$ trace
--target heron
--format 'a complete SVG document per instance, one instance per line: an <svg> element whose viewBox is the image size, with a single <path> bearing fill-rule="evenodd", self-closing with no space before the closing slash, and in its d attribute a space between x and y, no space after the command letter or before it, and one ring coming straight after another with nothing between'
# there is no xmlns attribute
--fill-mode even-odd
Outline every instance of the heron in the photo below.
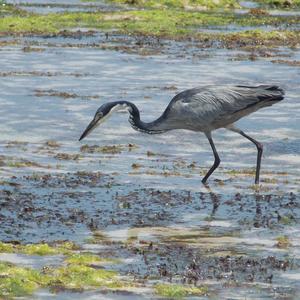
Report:
<svg viewBox="0 0 300 300"><path fill-rule="evenodd" d="M203 178L201 183L205 184L210 176L218 167L221 161L215 146L212 136L212 131L220 128L224 128L241 135L253 143L257 149L257 156L255 178L255 184L259 184L259 179L263 149L263 145L240 129L235 124L239 119L262 108L272 105L284 99L284 90L276 85L258 85L254 86L242 85L209 85L185 90L174 96L160 117L152 122L143 122L140 117L140 112L136 105L128 101L118 101L105 103L97 110L94 117L80 137L79 141L86 137L93 130L110 116L114 111L127 109L129 116L129 121L134 130L149 134L160 134L171 130L182 129L204 133L208 140L214 156L214 163Z"/></svg>

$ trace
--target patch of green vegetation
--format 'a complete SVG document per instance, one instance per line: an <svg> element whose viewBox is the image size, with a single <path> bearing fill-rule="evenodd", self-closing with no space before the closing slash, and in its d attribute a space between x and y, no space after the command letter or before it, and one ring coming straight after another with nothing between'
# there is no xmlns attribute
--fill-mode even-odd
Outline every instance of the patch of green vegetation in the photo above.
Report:
<svg viewBox="0 0 300 300"><path fill-rule="evenodd" d="M190 35L197 37L197 35L205 38L215 35L213 34L199 32L200 27L233 25L242 26L252 26L278 24L287 22L286 17L272 16L258 16L252 15L240 16L233 13L228 13L220 12L215 13L207 12L193 12L170 10L146 10L144 11L134 11L122 13L106 15L104 18L103 29L107 26L107 28L113 28L125 33L131 33L147 35L152 35L164 37L181 38ZM299 18L296 17L287 19L289 23L299 23Z"/></svg>
<svg viewBox="0 0 300 300"><path fill-rule="evenodd" d="M71 260L67 266L56 268L44 268L42 272L28 268L18 267L9 263L0 262L0 298L8 299L12 299L16 297L22 297L30 295L39 288L46 287L53 289L57 289L61 288L66 289L88 289L102 287L113 289L120 289L132 286L132 284L119 280L115 271L100 269L95 269L82 264L77 264L79 260L75 259L76 260Z"/></svg>
<svg viewBox="0 0 300 300"><path fill-rule="evenodd" d="M71 241L64 241L62 242L56 242L56 244L55 244L58 248L66 250L78 250L81 248L73 242Z"/></svg>
<svg viewBox="0 0 300 300"><path fill-rule="evenodd" d="M292 24L299 23L299 17L291 17L264 15L251 15L251 14L240 16L230 12L201 12L167 9L168 10L154 9L149 10L142 10L115 12L98 12L94 13L86 12L80 12L72 13L68 12L56 14L41 15L13 16L8 16L1 19L0 24L0 31L13 34L23 33L32 34L58 34L61 30L84 27L85 28L94 28L104 30L111 30L113 29L125 34L139 34L157 36L171 38L183 38L190 36L215 39L215 34L203 33L199 32L199 27L230 25L238 25L248 26L265 25L287 23ZM271 32L265 32L270 35Z"/></svg>
<svg viewBox="0 0 300 300"><path fill-rule="evenodd" d="M211 0L110 0L107 2L113 2L113 3L130 5L147 8L166 8L189 9L194 9L203 10L221 8L236 8L240 7L239 2L235 0L221 0L217 1Z"/></svg>
<svg viewBox="0 0 300 300"><path fill-rule="evenodd" d="M285 216L280 216L279 218L279 222L284 225L291 225L293 223L294 219L292 215L283 215Z"/></svg>
<svg viewBox="0 0 300 300"><path fill-rule="evenodd" d="M94 255L87 253L78 253L70 256L65 260L68 264L87 265L98 264L96 263L107 261L113 261L109 259L103 259L96 255Z"/></svg>
<svg viewBox="0 0 300 300"><path fill-rule="evenodd" d="M199 296L204 295L208 293L208 288L204 286L202 287L195 287L182 285L174 284L157 284L155 287L155 293L160 296L162 296L168 298L183 298L189 296Z"/></svg>
<svg viewBox="0 0 300 300"><path fill-rule="evenodd" d="M51 269L46 272L49 277L49 281L48 286L59 286L63 288L72 289L84 289L94 287L111 287L115 285L121 285L117 278L117 272L109 270L100 269L96 269L83 265L74 265L70 264L72 265L65 266L55 269Z"/></svg>
<svg viewBox="0 0 300 300"><path fill-rule="evenodd" d="M27 268L17 267L13 265L8 263L0 262L0 297L6 299L10 299L23 296L32 294L39 286L38 282L39 282L40 275L37 271Z"/></svg>
<svg viewBox="0 0 300 300"><path fill-rule="evenodd" d="M286 236L278 236L276 239L277 242L276 246L279 248L289 248L287 247L291 246L291 242L290 242L288 237Z"/></svg>
<svg viewBox="0 0 300 300"><path fill-rule="evenodd" d="M67 21L63 22L60 19L58 23L53 19L53 15L42 16L36 15L21 16L17 14L13 16L6 16L0 20L0 31L10 33L17 33L40 34L45 33L49 34L54 33L58 33L59 29L59 25L63 26L64 23L67 23Z"/></svg>
<svg viewBox="0 0 300 300"><path fill-rule="evenodd" d="M38 255L42 256L47 255L55 255L61 253L61 249L59 249L52 247L47 244L26 244L28 245L20 246L18 248L18 252L30 255Z"/></svg>
<svg viewBox="0 0 300 300"><path fill-rule="evenodd" d="M73 242L66 242L58 242L51 246L44 243L23 245L0 242L0 252L15 253L22 253L30 255L48 255L63 254L67 256L65 265L57 268L44 268L41 272L33 269L18 267L12 264L0 262L0 298L9 299L16 297L20 297L32 294L36 289L44 287L52 289L88 289L102 287L113 289L123 289L132 285L132 284L118 278L118 272L104 269L93 268L92 265L100 263L115 263L120 262L116 259L100 258L99 256L88 253L78 253L78 248Z"/></svg>
<svg viewBox="0 0 300 300"><path fill-rule="evenodd" d="M0 253L19 253L31 255L42 255L40 256L49 255L56 255L61 254L68 255L72 253L72 250L76 250L79 248L71 242L66 242L58 244L54 246L49 246L51 245L44 243L36 244L18 245L20 244L15 245L10 243L6 243L0 242Z"/></svg>
<svg viewBox="0 0 300 300"><path fill-rule="evenodd" d="M14 246L13 244L0 242L0 253L13 253L14 251Z"/></svg>
<svg viewBox="0 0 300 300"><path fill-rule="evenodd" d="M227 42L231 40L241 40L242 38L242 42L249 45L254 45L265 44L269 43L275 45L281 43L285 41L289 43L295 43L295 45L298 38L299 40L299 32L295 31L275 31L277 30L271 31L266 31L258 29L255 30L249 30L230 34L226 34L225 33L224 38Z"/></svg>
<svg viewBox="0 0 300 300"><path fill-rule="evenodd" d="M88 253L77 253L69 256L65 261L65 262L69 264L86 265L95 265L100 263L103 264L116 264L121 262L120 260L112 258L107 258L99 257L99 256Z"/></svg>
<svg viewBox="0 0 300 300"><path fill-rule="evenodd" d="M250 168L252 169L246 169L238 170L232 169L234 170L229 170L225 171L226 174L235 176L240 175L251 175L251 176L255 174L255 168Z"/></svg>

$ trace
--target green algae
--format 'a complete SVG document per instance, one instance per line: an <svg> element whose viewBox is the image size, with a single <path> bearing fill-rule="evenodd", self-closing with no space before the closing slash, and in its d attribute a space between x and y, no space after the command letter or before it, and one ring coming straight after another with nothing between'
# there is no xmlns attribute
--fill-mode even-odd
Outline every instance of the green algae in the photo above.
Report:
<svg viewBox="0 0 300 300"><path fill-rule="evenodd" d="M72 242L66 242L59 244L54 247L44 244L16 245L0 242L0 252L19 253L33 255L48 255L63 254L68 255L63 266L54 268L45 266L41 271L28 268L19 267L9 263L0 262L0 298L10 299L16 297L30 295L36 290L40 288L48 288L52 290L68 289L80 290L97 288L102 287L110 289L125 289L133 285L125 280L120 280L117 271L104 269L94 266L100 263L114 263L119 262L115 259L101 258L99 256L88 253L72 252L77 248Z"/></svg>
<svg viewBox="0 0 300 300"><path fill-rule="evenodd" d="M106 31L115 31L127 35L154 36L160 38L179 40L187 40L191 38L201 43L210 45L217 41L218 47L229 48L241 48L252 51L256 48L265 47L274 47L283 46L295 47L299 44L300 32L296 30L279 30L267 31L258 29L228 33L224 32L210 32L201 31L201 28L206 28L210 26L257 26L287 24L300 24L300 18L297 16L293 17L249 14L241 16L235 14L231 12L209 12L189 11L170 9L150 9L146 10L140 10L112 12L99 12L55 13L46 15L8 16L0 19L0 32L4 35L28 35L32 34L43 35L59 35L72 34L71 30L75 28L88 28ZM115 149L94 149L82 148L83 152L91 152L118 153L122 150L118 147Z"/></svg>
<svg viewBox="0 0 300 300"><path fill-rule="evenodd" d="M79 290L103 287L111 289L123 289L132 285L118 279L118 274L116 271L101 269L96 269L82 264L76 265L71 261L68 265L56 268L45 267L41 272L39 271L28 268L19 267L9 263L0 262L0 297L4 297L4 299L11 299L17 297L25 296L33 294L38 288L48 288L56 290L61 289L74 289Z"/></svg>
<svg viewBox="0 0 300 300"><path fill-rule="evenodd" d="M70 256L66 259L66 262L70 264L88 265L101 264L117 264L121 263L121 260L120 259L112 258L107 258L99 257L99 256L88 253L78 253Z"/></svg>
<svg viewBox="0 0 300 300"><path fill-rule="evenodd" d="M49 279L48 286L51 287L59 287L67 289L88 289L94 287L108 287L112 286L117 282L119 282L117 278L118 273L112 270L96 269L83 265L74 265L70 264L72 265L65 266L55 269L51 269L47 271L47 275Z"/></svg>
<svg viewBox="0 0 300 300"><path fill-rule="evenodd" d="M242 175L251 175L251 176L255 174L255 168L250 168L252 169L247 169L233 170L235 169L230 170L226 170L225 173L229 175L237 176Z"/></svg>
<svg viewBox="0 0 300 300"><path fill-rule="evenodd" d="M3 297L5 299L11 299L15 297L18 297L32 294L39 286L39 281L40 275L37 271L27 268L18 267L13 265L14 264L0 262L0 297Z"/></svg>
<svg viewBox="0 0 300 300"><path fill-rule="evenodd" d="M100 258L99 256L88 253L76 253L71 255L64 261L69 264L86 265L90 265L102 263L119 263L120 261L116 259L106 258Z"/></svg>
<svg viewBox="0 0 300 300"><path fill-rule="evenodd" d="M276 242L276 247L284 249L289 248L287 247L291 246L291 243L288 237L289 236L285 236L286 235L282 236L278 236L276 239L277 243Z"/></svg>
<svg viewBox="0 0 300 300"><path fill-rule="evenodd" d="M0 20L0 31L4 33L19 34L57 34L62 30L82 27L105 30L111 30L113 29L126 34L136 34L151 35L175 38L191 35L196 36L200 34L195 29L200 27L229 25L248 26L280 24L284 23L295 24L299 24L299 17L272 16L268 15L258 16L249 14L244 16L240 16L230 12L195 12L169 9L165 10L157 9L152 9L148 10L142 10L115 12L102 12L90 13L92 12L62 13L54 13L46 15L9 16L5 17ZM205 35L210 36L210 34Z"/></svg>
<svg viewBox="0 0 300 300"><path fill-rule="evenodd" d="M256 30L248 30L240 32L229 34L224 35L226 39L226 36L233 39L235 38L237 39L244 38L243 42L251 41L252 40L254 44L258 44L265 41L274 41L274 44L279 41L281 42L285 41L294 40L296 44L298 41L299 35L299 31L281 30L266 31L258 29L254 29Z"/></svg>
<svg viewBox="0 0 300 300"><path fill-rule="evenodd" d="M42 256L49 255L56 255L61 254L68 255L72 253L72 250L77 250L78 248L76 245L70 242L66 242L53 246L49 246L51 245L44 243L36 244L18 245L20 244L15 245L10 243L6 243L0 242L0 253L18 253L30 255L38 255Z"/></svg>
<svg viewBox="0 0 300 300"><path fill-rule="evenodd" d="M30 244L22 246L19 246L19 251L22 253L30 255L39 255L43 256L44 255L55 255L62 254L66 255L70 254L74 250L78 249L78 248L74 243L70 242L65 242L57 245L51 246L50 245L45 243L39 244Z"/></svg>
<svg viewBox="0 0 300 300"><path fill-rule="evenodd" d="M290 224L294 223L294 219L292 215L282 215L284 216L279 216L279 222L284 225L292 225Z"/></svg>
<svg viewBox="0 0 300 300"><path fill-rule="evenodd" d="M208 288L204 286L202 287L198 287L188 286L176 284L157 284L154 288L157 295L168 298L176 298L178 299L183 298L189 296L199 296L204 295L208 293Z"/></svg>
<svg viewBox="0 0 300 300"><path fill-rule="evenodd" d="M38 255L42 256L49 255L55 255L60 253L61 251L55 248L50 246L47 244L30 244L23 246L19 246L19 252L22 253L30 255Z"/></svg>
<svg viewBox="0 0 300 300"><path fill-rule="evenodd" d="M98 263L101 261L100 257L90 254L83 253L85 254L78 253L70 256L64 261L69 264L86 265L91 265L97 263Z"/></svg>
<svg viewBox="0 0 300 300"><path fill-rule="evenodd" d="M15 249L14 250L14 246L13 244L0 242L0 253L13 253Z"/></svg>

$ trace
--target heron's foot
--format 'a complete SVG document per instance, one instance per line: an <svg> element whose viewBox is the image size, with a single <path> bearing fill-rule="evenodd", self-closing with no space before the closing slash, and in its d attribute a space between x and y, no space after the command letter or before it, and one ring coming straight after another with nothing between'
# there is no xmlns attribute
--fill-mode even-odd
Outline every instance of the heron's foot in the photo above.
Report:
<svg viewBox="0 0 300 300"><path fill-rule="evenodd" d="M207 178L203 178L201 181L205 188L210 189L209 183L207 182Z"/></svg>
<svg viewBox="0 0 300 300"><path fill-rule="evenodd" d="M202 184L207 185L207 178L205 177L201 180Z"/></svg>

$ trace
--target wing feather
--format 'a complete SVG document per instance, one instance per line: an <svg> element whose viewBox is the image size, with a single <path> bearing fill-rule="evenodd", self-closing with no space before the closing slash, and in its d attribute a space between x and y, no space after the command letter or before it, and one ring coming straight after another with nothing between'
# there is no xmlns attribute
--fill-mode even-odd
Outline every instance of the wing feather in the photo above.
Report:
<svg viewBox="0 0 300 300"><path fill-rule="evenodd" d="M173 98L165 112L168 116L168 118L178 118L180 114L189 124L198 121L202 124L225 123L232 122L233 119L237 119L254 111L262 107L270 105L283 99L284 95L284 91L277 86L271 85L247 86L229 86L209 86L187 90L177 95Z"/></svg>

